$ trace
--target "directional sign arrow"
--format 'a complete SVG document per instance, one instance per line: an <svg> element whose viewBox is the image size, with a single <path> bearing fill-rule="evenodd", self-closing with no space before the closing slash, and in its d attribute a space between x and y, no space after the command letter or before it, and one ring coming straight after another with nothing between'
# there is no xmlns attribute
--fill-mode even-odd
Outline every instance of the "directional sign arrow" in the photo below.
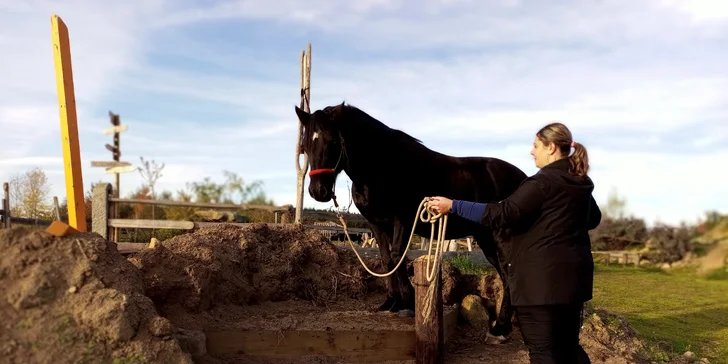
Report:
<svg viewBox="0 0 728 364"><path fill-rule="evenodd" d="M128 166L132 165L128 162L124 162L104 161L92 161L91 163L91 167L103 167L107 168L118 167Z"/></svg>
<svg viewBox="0 0 728 364"><path fill-rule="evenodd" d="M106 173L114 174L117 173L125 173L132 172L136 170L136 167L129 165L130 166L125 166L111 167L106 169Z"/></svg>
<svg viewBox="0 0 728 364"><path fill-rule="evenodd" d="M104 129L104 134L109 135L107 134L112 134L122 132L128 130L128 126L125 124L120 124L122 125L112 127L110 128Z"/></svg>

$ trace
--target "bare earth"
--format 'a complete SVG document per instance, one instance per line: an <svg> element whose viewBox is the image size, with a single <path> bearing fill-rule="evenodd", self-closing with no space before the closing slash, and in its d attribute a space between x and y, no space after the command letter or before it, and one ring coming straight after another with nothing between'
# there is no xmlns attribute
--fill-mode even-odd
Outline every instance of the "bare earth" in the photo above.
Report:
<svg viewBox="0 0 728 364"><path fill-rule="evenodd" d="M0 230L0 353L3 363L110 363L115 360L124 363L339 363L336 359L308 357L293 361L267 360L245 356L218 358L207 353L205 331L263 329L283 331L329 329L339 330L412 329L413 319L375 311L383 300L384 282L366 273L352 252L339 250L318 233L294 227L271 227L261 224L243 228L226 225L207 228L168 240L128 258L119 254L114 243L105 241L95 234L86 233L60 238L19 228ZM598 312L586 321L582 340L594 363L639 363L645 361L638 354L641 343L626 323L604 312ZM510 342L499 345L485 345L485 333L460 323L456 337L449 342L446 363L528 363L528 357L517 330ZM444 265L443 297L446 304L457 303L465 294L474 293L486 298L490 312L496 309L494 302L502 295L500 281L492 276L462 276L451 267ZM368 266L377 272L383 270L377 261L367 260Z"/></svg>

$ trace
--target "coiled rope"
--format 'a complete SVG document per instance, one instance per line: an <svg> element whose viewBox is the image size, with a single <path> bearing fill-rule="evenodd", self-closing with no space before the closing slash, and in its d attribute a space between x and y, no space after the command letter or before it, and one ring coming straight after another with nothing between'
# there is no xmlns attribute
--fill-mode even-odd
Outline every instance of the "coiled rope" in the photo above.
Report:
<svg viewBox="0 0 728 364"><path fill-rule="evenodd" d="M412 241L418 220L427 223L431 223L431 235L429 241L426 271L426 278L429 283L425 304L425 312L422 313L426 323L429 319L432 311L432 304L434 301L435 287L438 283L432 281L439 276L436 272L440 268L448 219L448 215L436 212L431 204L432 199L426 196L419 205L417 211L407 245L397 265L390 271L386 273L376 273L369 268L358 253L349 235L347 226L340 212L337 209L337 216L342 225L349 244L364 268L372 275L378 277L387 277L394 273L402 263L406 257ZM435 252L435 261L431 270L430 268L430 257L432 253L432 246L435 239L435 224L438 223L437 244Z"/></svg>

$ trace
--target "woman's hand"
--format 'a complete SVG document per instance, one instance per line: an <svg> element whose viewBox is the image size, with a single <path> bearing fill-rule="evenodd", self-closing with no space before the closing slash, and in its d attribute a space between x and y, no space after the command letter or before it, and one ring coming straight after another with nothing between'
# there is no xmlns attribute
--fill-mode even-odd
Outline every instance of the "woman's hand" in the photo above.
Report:
<svg viewBox="0 0 728 364"><path fill-rule="evenodd" d="M447 198L441 196L431 197L431 199L428 205L432 206L433 210L441 214L446 214L451 211L453 201Z"/></svg>

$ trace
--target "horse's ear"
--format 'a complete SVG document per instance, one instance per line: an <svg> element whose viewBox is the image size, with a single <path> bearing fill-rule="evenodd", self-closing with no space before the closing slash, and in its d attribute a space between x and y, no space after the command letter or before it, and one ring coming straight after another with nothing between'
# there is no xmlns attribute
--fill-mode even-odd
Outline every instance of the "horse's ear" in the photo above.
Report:
<svg viewBox="0 0 728 364"><path fill-rule="evenodd" d="M337 121L343 117L345 106L344 102L340 103L342 104L337 105L333 108L329 114L329 117L331 121Z"/></svg>
<svg viewBox="0 0 728 364"><path fill-rule="evenodd" d="M307 125L310 120L311 116L311 114L303 110L297 106L295 106L295 110L301 124L306 125Z"/></svg>

